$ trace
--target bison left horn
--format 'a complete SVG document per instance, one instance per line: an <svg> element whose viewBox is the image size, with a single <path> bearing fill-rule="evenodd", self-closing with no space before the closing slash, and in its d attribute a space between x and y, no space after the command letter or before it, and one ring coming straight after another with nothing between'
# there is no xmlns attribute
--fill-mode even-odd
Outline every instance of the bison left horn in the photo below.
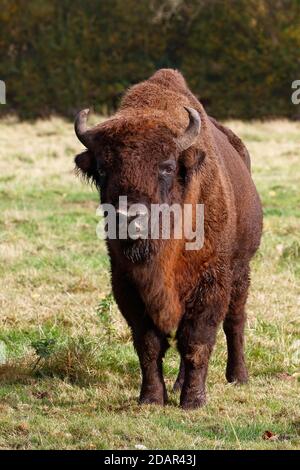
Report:
<svg viewBox="0 0 300 470"><path fill-rule="evenodd" d="M187 149L192 145L193 145L197 138L199 134L201 126L201 119L199 114L194 108L188 107L184 107L189 115L189 122L188 126L185 131L184 134L175 139L176 144L180 151L183 151Z"/></svg>
<svg viewBox="0 0 300 470"><path fill-rule="evenodd" d="M87 129L87 117L89 113L89 109L85 109L80 111L77 115L75 119L74 127L76 135L82 144L89 149L93 148L92 147L93 142L91 134L91 129Z"/></svg>

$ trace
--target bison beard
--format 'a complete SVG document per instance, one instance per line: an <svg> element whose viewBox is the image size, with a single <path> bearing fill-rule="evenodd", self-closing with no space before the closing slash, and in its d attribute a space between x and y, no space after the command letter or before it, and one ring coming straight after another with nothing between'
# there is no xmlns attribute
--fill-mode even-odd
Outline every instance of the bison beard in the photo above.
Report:
<svg viewBox="0 0 300 470"><path fill-rule="evenodd" d="M245 383L248 377L244 354L244 327L246 318L245 307L250 280L249 262L259 247L262 228L262 213L260 200L251 177L250 157L242 141L229 129L207 115L201 104L191 92L179 71L161 69L146 81L134 86L124 95L119 111L111 118L89 130L86 125L88 110L80 111L75 122L76 135L88 149L75 158L76 168L100 189L101 202L113 204L122 195L138 202L178 204L204 204L204 246L199 250L191 251L185 250L185 240L106 240L111 263L112 289L119 308L131 328L135 348L139 357L142 374L140 403L166 404L167 392L163 378L162 361L169 344L169 336L175 329L178 349L181 357L180 369L174 388L180 391L180 406L188 409L202 406L206 401L205 385L209 359L213 349L218 328L222 321L227 343L227 360L226 377L229 382Z"/></svg>
<svg viewBox="0 0 300 470"><path fill-rule="evenodd" d="M123 244L123 253L126 258L133 263L143 263L149 261L156 252L154 246L149 239L144 239L146 240L142 240L130 241L130 240Z"/></svg>

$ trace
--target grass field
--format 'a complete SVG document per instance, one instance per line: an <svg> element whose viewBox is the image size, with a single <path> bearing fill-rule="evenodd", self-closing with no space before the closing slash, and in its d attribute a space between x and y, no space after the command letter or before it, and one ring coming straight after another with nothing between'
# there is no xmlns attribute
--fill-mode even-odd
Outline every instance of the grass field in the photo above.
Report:
<svg viewBox="0 0 300 470"><path fill-rule="evenodd" d="M252 264L252 287L248 303L247 354L251 383L242 387L227 384L224 375L226 359L224 335L221 330L210 364L208 380L208 405L200 410L189 412L182 411L178 406L179 396L170 392L170 403L167 407L137 406L140 378L138 361L131 342L129 333L110 295L109 263L103 242L96 238L95 231L98 220L96 213L98 199L95 191L74 177L73 157L82 148L74 136L71 124L57 118L32 124L18 122L13 118L0 121L0 309L0 449L133 449L140 445L150 449L300 449L299 381L300 339L299 335L300 215L299 177L300 167L300 124L279 121L260 123L231 122L230 126L244 139L252 155L254 178L263 200L264 212L264 233L261 249ZM178 356L174 346L168 353L164 365L167 385L170 390L178 368Z"/></svg>

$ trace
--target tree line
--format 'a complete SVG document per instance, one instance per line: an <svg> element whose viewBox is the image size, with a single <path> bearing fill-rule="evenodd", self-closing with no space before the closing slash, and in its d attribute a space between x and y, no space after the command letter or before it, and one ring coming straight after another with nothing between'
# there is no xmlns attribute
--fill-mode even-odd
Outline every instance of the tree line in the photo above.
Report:
<svg viewBox="0 0 300 470"><path fill-rule="evenodd" d="M192 90L203 102L210 114L223 118L236 118L293 117L299 114L299 107L291 102L291 83L300 77L300 0L84 0L0 0L0 79L6 83L7 105L0 105L0 113L15 112L22 118L34 118L54 113L70 117L80 108L92 105L97 112L108 113L115 109L123 92L132 84L147 78L156 70L163 67L177 68L184 74Z"/></svg>

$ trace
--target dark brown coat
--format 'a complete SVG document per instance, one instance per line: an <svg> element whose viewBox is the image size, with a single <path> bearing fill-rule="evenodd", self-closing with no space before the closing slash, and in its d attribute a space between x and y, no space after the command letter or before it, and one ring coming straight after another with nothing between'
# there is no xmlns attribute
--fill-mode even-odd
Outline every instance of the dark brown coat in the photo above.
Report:
<svg viewBox="0 0 300 470"><path fill-rule="evenodd" d="M129 89L122 101L119 111L111 118L86 133L88 151L76 157L76 166L101 188L101 201L115 204L119 195L127 195L131 202L160 203L201 203L205 204L204 247L197 251L184 250L184 240L165 240L137 242L129 247L118 240L107 240L111 264L113 292L119 307L131 328L142 371L142 386L140 398L141 403L166 403L167 397L162 371L162 359L168 347L168 336L175 330L181 361L180 371L174 388L181 390L181 405L185 408L195 408L205 403L205 382L209 358L214 345L218 326L223 322L228 348L227 381L247 382L247 376L243 348L244 340L245 306L249 284L249 263L260 243L262 224L262 213L260 201L251 177L249 154L240 139L231 131L208 116L200 103L189 90L181 74L175 70L164 69L158 71L148 80ZM201 130L197 138L189 148L183 151L179 150L175 143L176 138L183 134L189 123L189 117L184 107L194 108L201 116ZM161 183L158 175L160 166L171 158L176 162L175 174L166 182Z"/></svg>

